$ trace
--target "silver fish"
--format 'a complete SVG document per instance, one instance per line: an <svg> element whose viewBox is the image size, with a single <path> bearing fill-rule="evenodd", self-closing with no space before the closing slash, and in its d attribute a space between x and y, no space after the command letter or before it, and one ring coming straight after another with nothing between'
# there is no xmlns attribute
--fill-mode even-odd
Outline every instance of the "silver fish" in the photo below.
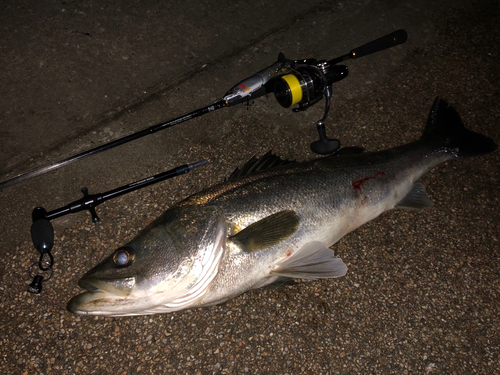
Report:
<svg viewBox="0 0 500 375"><path fill-rule="evenodd" d="M301 163L291 162L287 164L275 157L269 156L250 162L227 181L192 196L168 210L129 243L113 252L110 256L82 277L78 284L88 291L72 298L68 304L69 311L79 314L114 316L145 315L218 304L252 289L263 287L284 278L314 279L339 277L346 274L347 268L343 261L329 248L345 235L384 212L396 208L421 209L432 205L419 178L438 164L448 160L491 153L498 148L492 139L466 129L457 112L444 101L437 99L433 106L423 135L418 141L381 152L329 156ZM282 164L269 168L266 164Z"/></svg>

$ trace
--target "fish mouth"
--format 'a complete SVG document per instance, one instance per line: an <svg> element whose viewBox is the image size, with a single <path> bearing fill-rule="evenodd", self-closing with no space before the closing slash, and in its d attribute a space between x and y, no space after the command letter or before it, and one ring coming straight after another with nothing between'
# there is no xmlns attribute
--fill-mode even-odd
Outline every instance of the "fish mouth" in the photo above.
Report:
<svg viewBox="0 0 500 375"><path fill-rule="evenodd" d="M95 308L100 305L107 304L111 304L115 297L104 291L99 290L97 291L91 291L82 293L74 297L68 302L67 307L68 311L76 314L87 315L109 315L107 314L103 314L102 308Z"/></svg>
<svg viewBox="0 0 500 375"><path fill-rule="evenodd" d="M78 283L81 288L85 289L89 292L96 292L103 291L113 295L120 296L128 296L131 292L136 283L135 277L109 278L88 276L86 277L82 277Z"/></svg>
<svg viewBox="0 0 500 375"><path fill-rule="evenodd" d="M79 281L78 285L88 291L75 296L68 302L67 307L68 311L76 314L87 315L106 315L111 316L130 315L123 312L129 310L131 305L134 303L134 299L127 297L131 294L132 288L135 284L135 277L130 277L115 279L99 279L90 277L88 278L83 278Z"/></svg>

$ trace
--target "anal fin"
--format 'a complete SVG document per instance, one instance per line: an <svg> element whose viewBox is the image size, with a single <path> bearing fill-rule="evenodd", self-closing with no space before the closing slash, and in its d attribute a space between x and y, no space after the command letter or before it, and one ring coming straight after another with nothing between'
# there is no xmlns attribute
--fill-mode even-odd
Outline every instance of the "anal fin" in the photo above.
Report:
<svg viewBox="0 0 500 375"><path fill-rule="evenodd" d="M418 182L412 186L412 188L410 191L394 208L409 209L421 209L433 206L433 202L431 201L426 192L425 187L422 183Z"/></svg>
<svg viewBox="0 0 500 375"><path fill-rule="evenodd" d="M344 276L347 271L347 267L341 259L334 256L333 250L329 249L321 242L311 242L305 246L289 259L288 259L270 273L275 276L308 279L333 278Z"/></svg>

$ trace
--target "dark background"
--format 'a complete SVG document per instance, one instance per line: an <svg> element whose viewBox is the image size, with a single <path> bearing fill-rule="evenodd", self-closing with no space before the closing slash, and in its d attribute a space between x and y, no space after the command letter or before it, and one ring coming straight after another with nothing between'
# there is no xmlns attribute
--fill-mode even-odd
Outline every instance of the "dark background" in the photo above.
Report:
<svg viewBox="0 0 500 375"><path fill-rule="evenodd" d="M145 317L121 318L81 317L66 312L66 302L79 291L77 280L103 257L135 236L141 229L177 201L225 178L254 155L262 155L271 149L282 158L305 160L314 157L308 146L317 136L315 122L322 116L323 102L301 114L282 109L272 96L257 99L253 105L227 108L0 191L2 253L0 295L0 373L5 374L245 374L499 374L499 153L442 165L422 179L435 206L423 211L392 211L357 230L332 247L350 268L346 277L250 292L220 306ZM401 27L409 32L406 44L348 63L350 77L334 85L334 99L326 131L347 146L358 145L370 150L385 149L418 139L435 96L442 96L455 106L468 126L499 141L499 13L497 1L262 1L185 2L3 1L0 10L0 180L213 103L242 79L275 62L279 51L292 59L305 58L330 59ZM52 210L79 198L82 186L100 193L176 166L210 157L211 165L99 206L100 224L92 224L86 211L54 220L56 271L39 296L27 293L29 265L38 258L30 240L31 210L38 205Z"/></svg>

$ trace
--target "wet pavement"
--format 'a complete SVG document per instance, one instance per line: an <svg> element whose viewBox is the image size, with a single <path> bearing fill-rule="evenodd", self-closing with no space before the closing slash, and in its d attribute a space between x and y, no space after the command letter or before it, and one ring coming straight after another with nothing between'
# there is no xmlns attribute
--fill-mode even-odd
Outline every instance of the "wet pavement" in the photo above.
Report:
<svg viewBox="0 0 500 375"><path fill-rule="evenodd" d="M499 301L500 288L499 239L499 153L444 164L421 179L435 205L423 211L390 211L353 232L333 247L349 268L347 275L340 279L306 282L250 292L219 306L150 316L117 318L75 316L66 310L66 301L81 291L76 281L106 255L135 236L144 227L174 203L225 178L254 155L262 155L271 149L282 158L305 160L316 157L308 148L317 135L315 123L323 115L323 102L300 114L282 108L271 94L246 105L226 108L48 173L0 192L2 247L0 319L0 373L5 374L417 374L500 374ZM333 105L327 121L327 133L340 139L345 146L361 146L368 150L381 150L418 139L435 96L443 97L458 110L468 127L500 141L499 12L497 1L399 2L387 1L347 3L326 1L224 2L218 3L186 1L173 6L157 2L121 2L119 6L95 2L3 2L1 7L0 74L0 180L205 106L218 99L237 82L274 63L280 51L292 59L307 58L330 59L399 28L407 29L408 41L401 46L349 62L349 77L333 86ZM28 293L28 267L39 258L30 238L31 212L38 205L51 211L81 197L80 189L87 186L91 193L103 192L180 165L209 158L211 163L188 174L105 203L97 209L101 222L93 224L87 211L55 219L54 274L38 296Z"/></svg>

